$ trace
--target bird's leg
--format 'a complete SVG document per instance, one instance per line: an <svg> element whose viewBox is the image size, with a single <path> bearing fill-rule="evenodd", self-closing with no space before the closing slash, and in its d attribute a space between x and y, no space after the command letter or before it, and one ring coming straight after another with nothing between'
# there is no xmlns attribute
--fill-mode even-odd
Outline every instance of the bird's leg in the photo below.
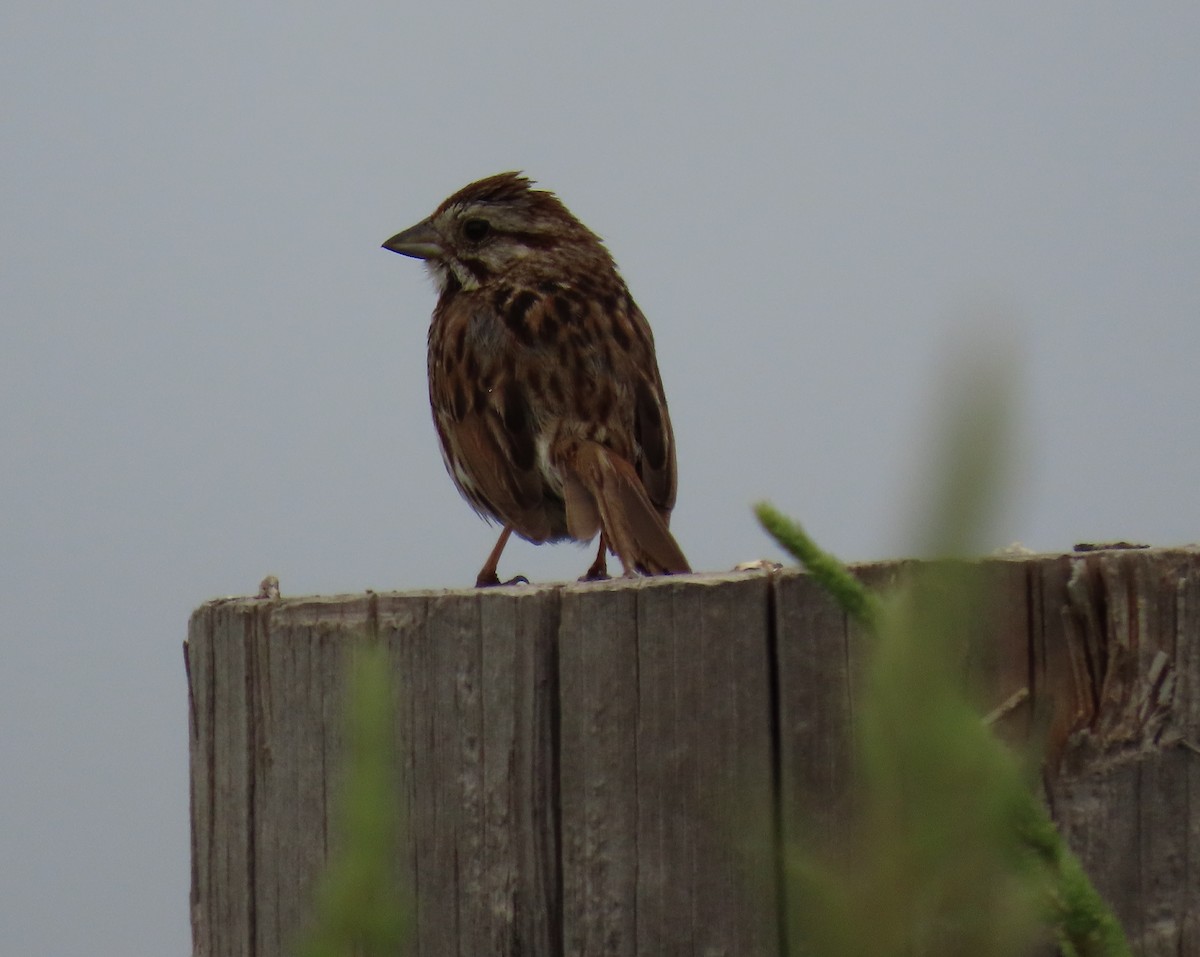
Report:
<svg viewBox="0 0 1200 957"><path fill-rule="evenodd" d="M580 581L589 581L606 580L610 577L607 572L607 543L605 534L602 528L599 537L599 547L596 559Z"/></svg>
<svg viewBox="0 0 1200 957"><path fill-rule="evenodd" d="M497 542L477 577L476 587L487 587L523 583L528 585L528 579L523 576L517 576L506 582L501 583L497 575L498 562L502 553L513 530L512 525L506 525L501 533Z"/></svg>

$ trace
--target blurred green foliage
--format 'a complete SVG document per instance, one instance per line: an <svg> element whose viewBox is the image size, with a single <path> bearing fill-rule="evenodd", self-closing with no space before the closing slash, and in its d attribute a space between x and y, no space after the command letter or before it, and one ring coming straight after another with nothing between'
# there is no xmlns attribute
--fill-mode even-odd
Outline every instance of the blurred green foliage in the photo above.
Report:
<svg viewBox="0 0 1200 957"><path fill-rule="evenodd" d="M334 815L335 833L334 848L316 896L315 923L299 950L301 957L395 957L410 952L411 896L399 875L401 842L400 799L396 778L393 712L387 654L378 644L365 640L348 651L350 657L345 734L347 758Z"/></svg>
<svg viewBox="0 0 1200 957"><path fill-rule="evenodd" d="M864 687L855 699L856 783L847 842L835 849L817 844L784 849L789 892L789 939L800 952L832 957L939 957L966 953L978 957L1022 957L1041 941L1054 940L1066 957L1122 957L1130 952L1119 925L1062 840L1027 781L1031 761L1017 757L991 733L966 691L962 665L970 638L990 612L977 564L960 560L931 561L916 567L905 583L887 596L872 595L840 562L818 548L801 527L764 502L755 511L764 528L826 588L847 614L874 635ZM1001 484L1008 456L1009 366L1003 351L986 350L958 362L962 385L943 402L942 448L934 464L928 508L918 523L919 553L944 558L971 554Z"/></svg>

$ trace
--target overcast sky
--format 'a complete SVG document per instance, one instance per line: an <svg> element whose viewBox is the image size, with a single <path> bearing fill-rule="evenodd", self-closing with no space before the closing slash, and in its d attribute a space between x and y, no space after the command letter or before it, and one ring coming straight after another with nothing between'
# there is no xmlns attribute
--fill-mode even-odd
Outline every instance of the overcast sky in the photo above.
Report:
<svg viewBox="0 0 1200 957"><path fill-rule="evenodd" d="M435 295L421 267L378 246L473 178L523 168L605 238L653 328L679 445L680 493L672 527L696 569L778 554L756 527L748 506L763 496L804 521L823 545L849 559L883 558L911 550L933 426L955 347L983 327L1011 352L1017 428L1005 501L989 544L1064 550L1077 540L1127 539L1172 545L1200 540L1200 4L1073 3L748 4L613 2L589 7L511 3L207 4L6 0L0 12L2 110L0 276L0 954L61 956L189 953L186 693L180 648L191 609L212 596L252 592L267 572L280 576L284 594L470 585L494 539L445 477L425 398L425 333ZM499 571L543 580L573 578L588 566L589 550L512 545Z"/></svg>

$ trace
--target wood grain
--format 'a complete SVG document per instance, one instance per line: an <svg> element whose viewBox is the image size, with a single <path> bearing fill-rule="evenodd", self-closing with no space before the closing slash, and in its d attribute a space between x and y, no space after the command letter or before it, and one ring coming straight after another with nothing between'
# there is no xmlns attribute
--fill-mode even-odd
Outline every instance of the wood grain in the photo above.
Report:
<svg viewBox="0 0 1200 957"><path fill-rule="evenodd" d="M405 830L394 852L398 870L416 891L415 955L775 955L794 951L782 849L798 841L839 842L854 781L852 753L857 698L870 644L810 579L791 571L498 589L210 602L192 615L186 646L190 706L193 934L195 955L268 957L292 953L310 919L313 889L338 837L328 823L339 794L347 655L368 641L387 648L396 703L395 742ZM991 594L963 662L964 676L1007 740L1045 745L1044 796L1070 843L1125 924L1139 954L1200 953L1200 551L1177 549L998 558L978 562ZM857 569L873 587L885 587L914 566L902 561Z"/></svg>

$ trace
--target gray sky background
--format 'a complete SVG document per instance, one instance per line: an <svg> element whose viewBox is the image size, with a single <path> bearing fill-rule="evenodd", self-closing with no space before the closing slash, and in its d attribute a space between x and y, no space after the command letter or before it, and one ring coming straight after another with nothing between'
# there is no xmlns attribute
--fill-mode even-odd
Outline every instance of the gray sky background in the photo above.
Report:
<svg viewBox="0 0 1200 957"><path fill-rule="evenodd" d="M988 542L1055 550L1102 538L1178 544L1200 540L1200 56L1200 4L1073 3L743 4L614 2L587 8L536 4L6 2L0 12L0 88L4 89L0 318L0 954L180 954L189 952L186 694L180 647L190 610L211 596L252 592L265 573L279 574L285 594L470 585L494 538L445 477L427 407L423 349L434 293L420 266L378 247L470 179L523 168L606 239L654 329L679 445L681 484L673 528L696 569L778 554L756 527L748 505L763 496L804 521L822 544L850 560L908 553L948 366L980 327L1011 350L1018 426L1005 500ZM589 550L511 546L500 573L570 579L587 568Z"/></svg>

